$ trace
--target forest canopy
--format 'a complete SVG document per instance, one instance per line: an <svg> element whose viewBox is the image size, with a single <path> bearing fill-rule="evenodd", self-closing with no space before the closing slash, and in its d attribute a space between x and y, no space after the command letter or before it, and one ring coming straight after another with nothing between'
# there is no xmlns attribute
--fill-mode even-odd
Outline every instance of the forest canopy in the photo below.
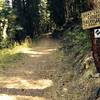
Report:
<svg viewBox="0 0 100 100"><path fill-rule="evenodd" d="M88 5L88 1L86 0L49 0L0 0L0 45L2 49L2 45L6 45L4 47L10 42L10 43L14 43L11 41L17 41L19 42L25 39L26 36L30 36L30 38L34 38L39 36L43 33L53 32L55 29L59 30L63 30L67 23L72 22L72 23L76 20L80 20L80 16L81 12L83 12L89 9ZM80 22L81 21L78 21L78 25Z"/></svg>

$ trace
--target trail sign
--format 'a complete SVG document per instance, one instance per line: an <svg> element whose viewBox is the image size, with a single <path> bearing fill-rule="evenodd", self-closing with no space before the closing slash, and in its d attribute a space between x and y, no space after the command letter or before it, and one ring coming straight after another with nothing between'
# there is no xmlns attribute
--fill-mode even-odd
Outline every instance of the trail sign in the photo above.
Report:
<svg viewBox="0 0 100 100"><path fill-rule="evenodd" d="M94 4L94 9L100 8L100 0L92 0Z"/></svg>
<svg viewBox="0 0 100 100"><path fill-rule="evenodd" d="M94 10L88 11L81 14L82 20L82 25L83 29L90 29L91 31L90 38L91 36L92 44L92 52L93 50L92 54L94 59L94 62L96 66L97 72L99 72L100 74L100 0L89 0L89 4L91 9L95 9Z"/></svg>
<svg viewBox="0 0 100 100"><path fill-rule="evenodd" d="M95 38L100 38L100 29L94 29L94 34Z"/></svg>
<svg viewBox="0 0 100 100"><path fill-rule="evenodd" d="M83 29L88 29L95 28L100 26L100 9L95 9L97 10L93 10L85 12L81 14L82 18L82 25Z"/></svg>

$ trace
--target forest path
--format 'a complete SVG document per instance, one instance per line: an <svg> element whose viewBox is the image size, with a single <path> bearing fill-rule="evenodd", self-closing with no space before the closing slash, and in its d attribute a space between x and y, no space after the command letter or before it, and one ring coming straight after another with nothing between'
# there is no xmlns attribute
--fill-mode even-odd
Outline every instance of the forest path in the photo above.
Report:
<svg viewBox="0 0 100 100"><path fill-rule="evenodd" d="M19 60L17 63L9 65L8 68L5 69L5 71L0 72L0 100L56 100L56 95L55 86L56 82L54 79L55 76L57 72L57 67L60 66L57 59L56 54L57 48L59 47L58 42L52 39L43 39L37 43L34 46L33 44L33 48L29 49L30 48L24 48L19 51L20 52L24 54L23 59Z"/></svg>

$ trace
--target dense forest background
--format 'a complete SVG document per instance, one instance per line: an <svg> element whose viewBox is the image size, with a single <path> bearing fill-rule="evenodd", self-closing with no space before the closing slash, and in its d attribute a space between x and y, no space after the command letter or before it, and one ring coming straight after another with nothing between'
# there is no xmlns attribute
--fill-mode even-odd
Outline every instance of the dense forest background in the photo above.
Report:
<svg viewBox="0 0 100 100"><path fill-rule="evenodd" d="M72 32L73 30L72 28L75 26L80 26L77 28L80 28L78 31L81 29L81 14L83 12L89 10L89 4L88 6L89 0L83 0L45 0L0 0L0 48L8 47L8 43L9 45L9 47L13 45L15 43L13 42L18 42L20 45L22 40L23 42L25 38L25 37L29 36L32 39L36 38L40 36L45 33L52 32L54 37L60 37L65 34L66 36L66 32L64 32L70 28ZM76 34L77 35L70 33L68 35L68 31L67 34L67 36L72 36L69 38L75 38L74 35L80 37L77 37L80 43L80 38L83 38L82 42L83 41L84 41L86 37L84 33L84 32ZM83 37L84 35L84 39Z"/></svg>
<svg viewBox="0 0 100 100"><path fill-rule="evenodd" d="M87 11L92 10L93 7L96 0L0 0L0 81L0 99L6 100L6 98L13 100L13 94L14 96L14 100L22 100L26 99L28 100L27 96L29 96L29 100L67 100L82 100L100 100L100 74L97 72L93 57L91 50L91 36L92 30L83 30L82 26L82 22L81 13Z"/></svg>

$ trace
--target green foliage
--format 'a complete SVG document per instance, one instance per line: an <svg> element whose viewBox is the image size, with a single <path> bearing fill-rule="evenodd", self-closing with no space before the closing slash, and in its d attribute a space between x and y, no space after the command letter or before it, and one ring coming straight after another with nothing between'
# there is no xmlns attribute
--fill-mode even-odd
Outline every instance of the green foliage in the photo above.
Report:
<svg viewBox="0 0 100 100"><path fill-rule="evenodd" d="M52 21L56 24L56 26L61 28L65 23L74 19L79 18L80 18L81 12L83 12L87 10L88 10L89 6L88 8L88 0L48 0L48 8L50 11L50 17Z"/></svg>
<svg viewBox="0 0 100 100"><path fill-rule="evenodd" d="M0 50L0 67L7 64L15 63L20 60L23 56L23 54L21 53L14 53L14 51L10 49L2 49L4 50Z"/></svg>
<svg viewBox="0 0 100 100"><path fill-rule="evenodd" d="M50 11L48 9L47 0L41 0L40 4L39 5L40 20L40 31L43 33L47 33L49 31L50 25Z"/></svg>
<svg viewBox="0 0 100 100"><path fill-rule="evenodd" d="M75 52L84 53L90 50L91 46L91 44L89 43L91 43L89 35L89 32L87 31L83 31L80 27L80 26L76 27L74 29L70 29L64 32L64 37L65 37L63 42L64 44L63 43L63 47L66 53L68 51Z"/></svg>
<svg viewBox="0 0 100 100"><path fill-rule="evenodd" d="M88 10L89 10L89 4L88 6L89 0L80 0L79 4L78 1L77 1L79 9L79 13L84 12Z"/></svg>
<svg viewBox="0 0 100 100"><path fill-rule="evenodd" d="M61 27L65 22L65 1L63 0L48 0L48 8L50 11L50 16L51 20L53 20L55 24L59 27Z"/></svg>
<svg viewBox="0 0 100 100"><path fill-rule="evenodd" d="M39 8L40 0L26 0L28 1L24 0L14 0L13 2L13 6L15 10L16 8L16 14L18 17L17 18L17 22L19 22L21 26L22 26L25 33L32 38L33 38L34 35L39 34L40 20Z"/></svg>
<svg viewBox="0 0 100 100"><path fill-rule="evenodd" d="M18 33L16 33L18 29L19 30L22 30L22 28L16 20L17 18L15 11L15 9L12 9L9 4L5 1L3 5L2 10L0 12L0 26L1 24L0 31L0 48L12 47L12 44L14 44L14 41L11 41L11 38L14 38L14 35Z"/></svg>
<svg viewBox="0 0 100 100"><path fill-rule="evenodd" d="M43 32L47 32L53 30L61 30L63 29L63 25L67 22L70 22L70 20L75 19L80 17L80 13L88 9L87 6L88 3L87 0L69 0L71 1L65 0L13 0L12 5L13 3L12 7L9 5L8 0L4 2L2 1L0 2L2 2L0 6L1 7L3 8L0 11L0 26L1 24L0 31L0 48L8 47L9 42L12 46L12 42L10 38L17 34L20 31L18 30L22 30L24 35L27 36L25 35L29 36L34 39L34 38L39 37L39 35ZM87 40L85 35L84 37L84 32L80 30L78 31L73 29L73 31L68 31L67 35L66 36L71 38L72 40L73 45L74 45L78 44L83 45L82 43L85 43L84 49L87 49L89 44L88 39ZM5 34L3 33L6 33L8 37L5 40L4 36ZM54 34L54 35L58 36L55 34ZM60 34L59 37L61 37ZM57 33L56 31L55 33ZM79 42L81 41L81 43ZM68 27L68 24L67 25Z"/></svg>
<svg viewBox="0 0 100 100"><path fill-rule="evenodd" d="M10 41L7 39L5 39L1 41L0 44L0 49L5 48L12 47L10 45Z"/></svg>

